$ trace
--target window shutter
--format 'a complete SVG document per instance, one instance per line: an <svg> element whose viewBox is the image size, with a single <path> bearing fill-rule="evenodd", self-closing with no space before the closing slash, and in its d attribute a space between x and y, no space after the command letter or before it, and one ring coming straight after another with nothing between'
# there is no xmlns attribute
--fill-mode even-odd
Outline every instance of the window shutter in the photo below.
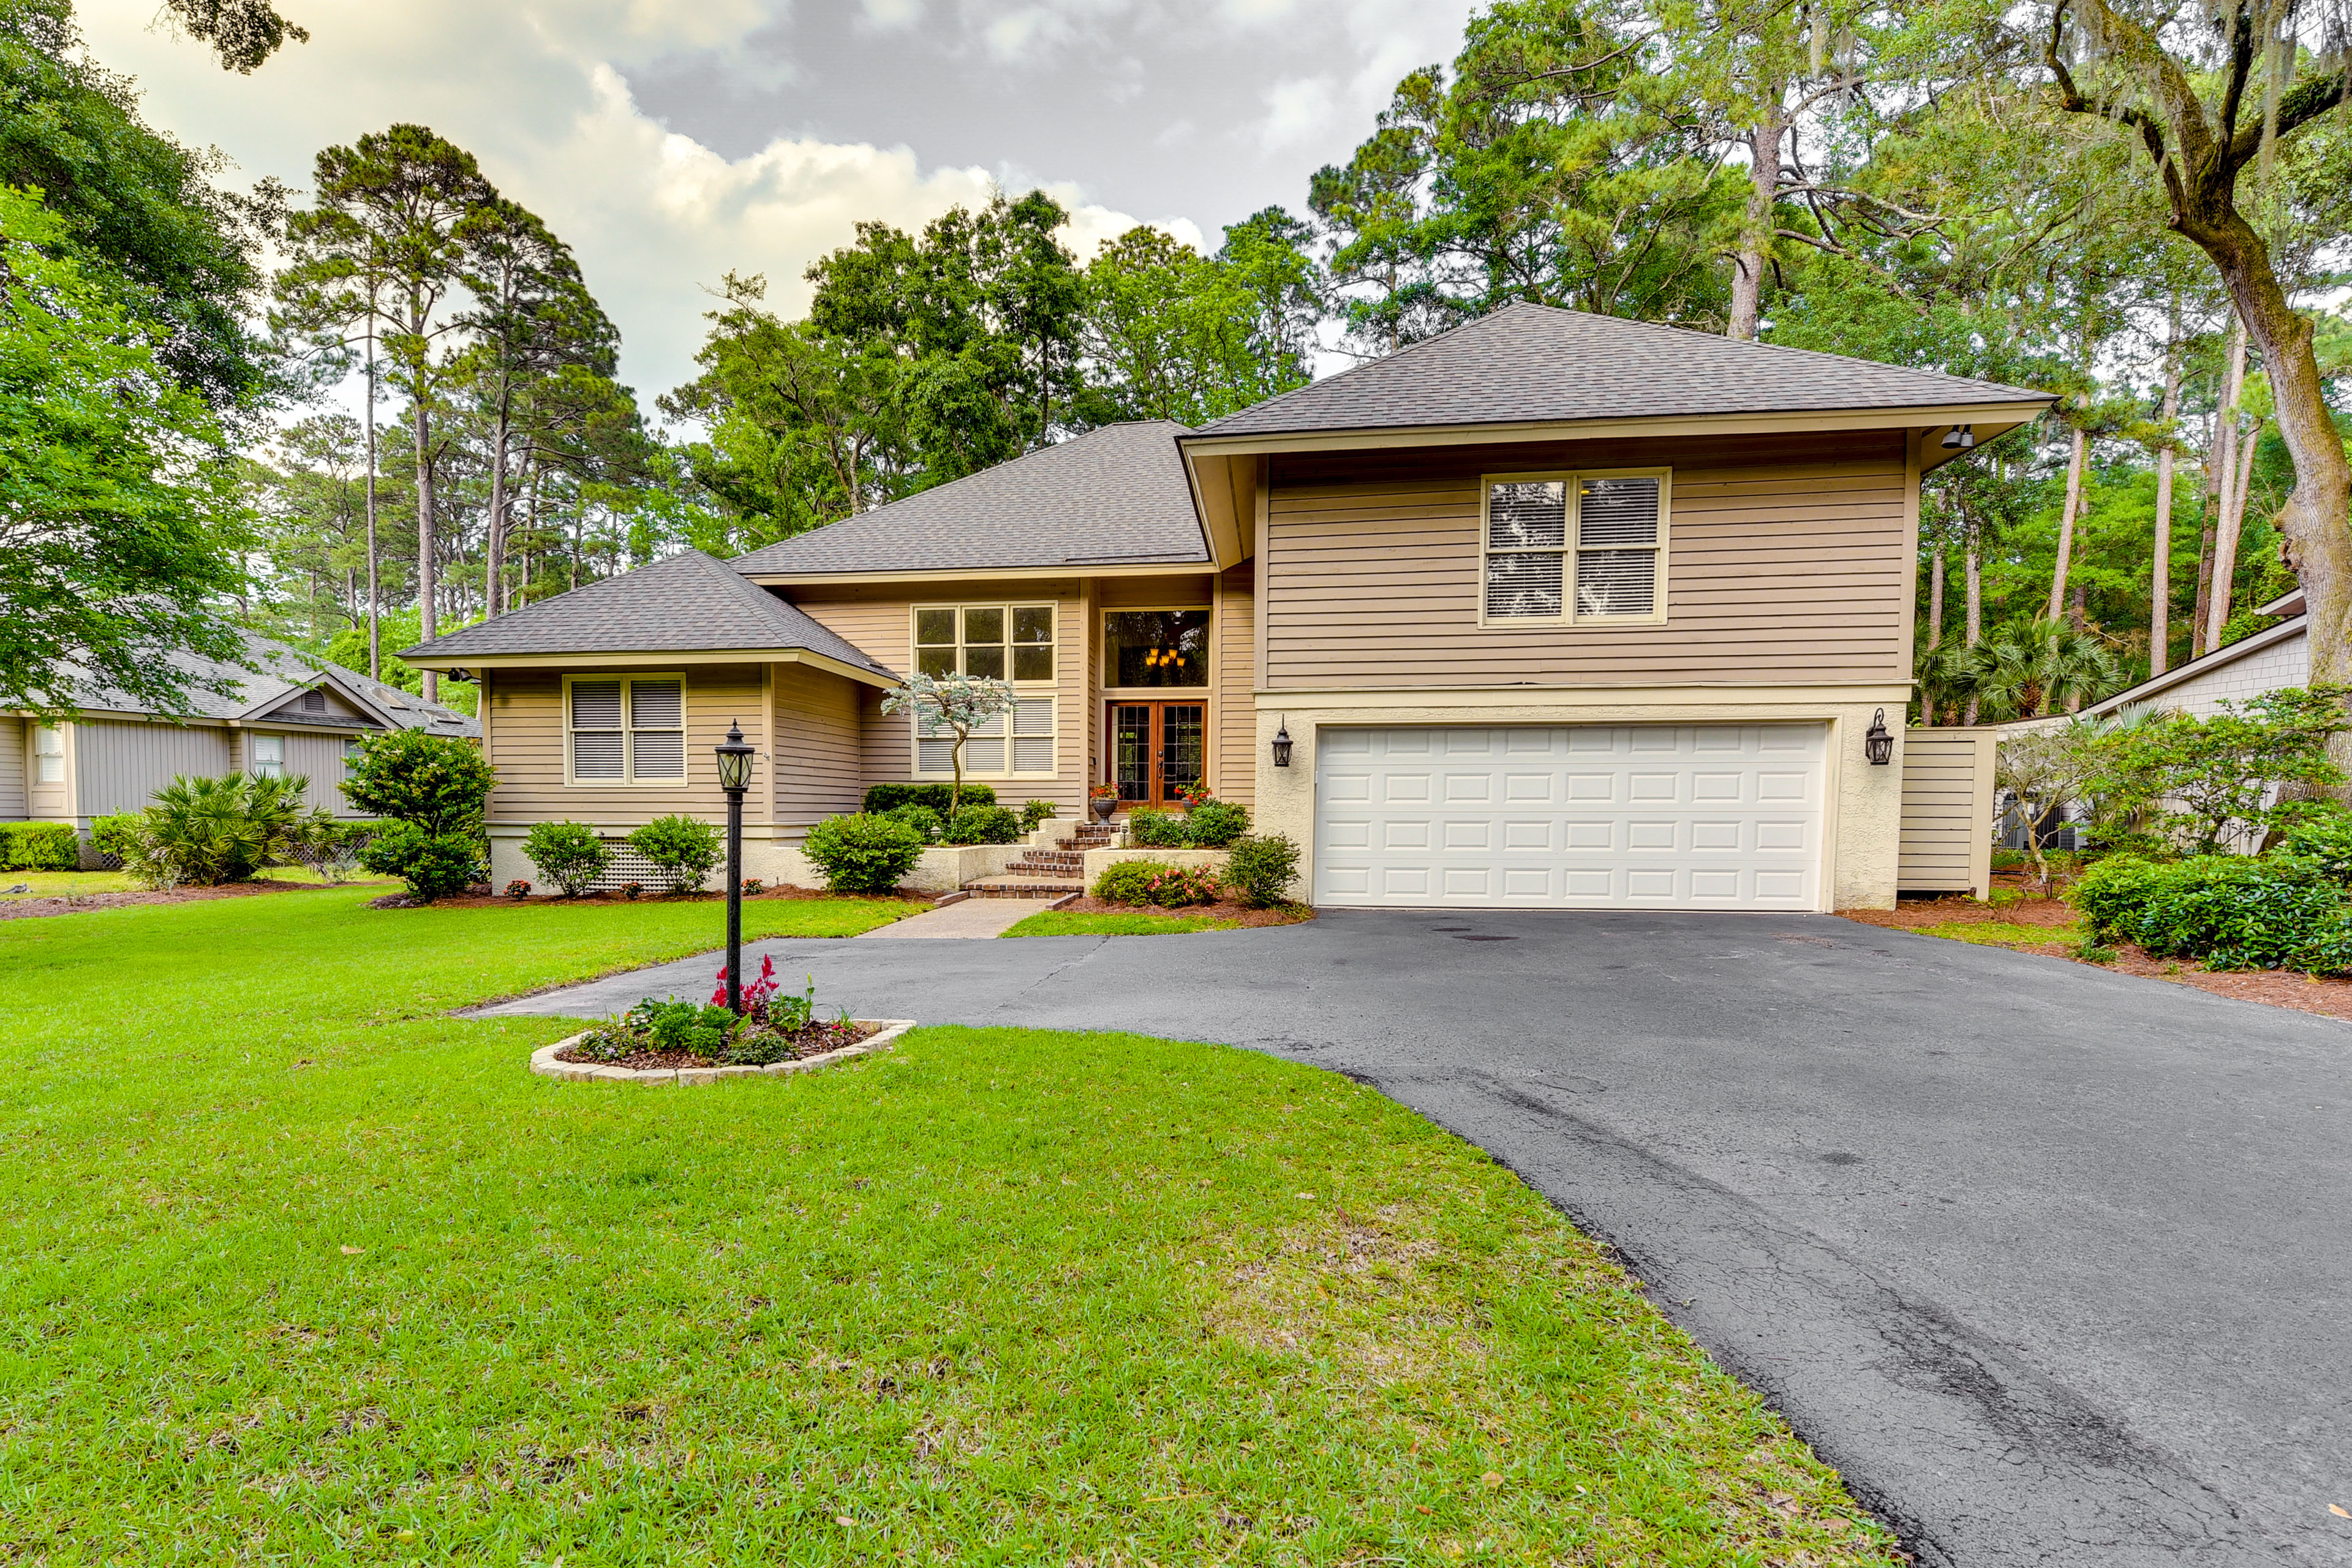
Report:
<svg viewBox="0 0 2352 1568"><path fill-rule="evenodd" d="M593 781L620 781L624 776L623 755L623 737L619 731L574 731L572 738L573 773L575 778Z"/></svg>
<svg viewBox="0 0 2352 1568"><path fill-rule="evenodd" d="M682 682L676 680L635 680L629 686L630 727L634 730L682 730Z"/></svg>
<svg viewBox="0 0 2352 1568"><path fill-rule="evenodd" d="M1567 497L1565 482L1537 481L1493 485L1489 494L1486 607L1489 618L1557 617L1564 608L1564 555L1567 543Z"/></svg>
<svg viewBox="0 0 2352 1568"><path fill-rule="evenodd" d="M680 732L638 731L631 736L633 773L635 779L641 781L677 780L685 777L684 738Z"/></svg>

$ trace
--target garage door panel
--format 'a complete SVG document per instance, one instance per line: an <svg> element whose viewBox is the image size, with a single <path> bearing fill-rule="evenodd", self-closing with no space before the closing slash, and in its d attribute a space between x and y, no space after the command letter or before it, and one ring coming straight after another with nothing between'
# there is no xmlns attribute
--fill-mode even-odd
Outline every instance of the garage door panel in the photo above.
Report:
<svg viewBox="0 0 2352 1568"><path fill-rule="evenodd" d="M1317 900L1340 905L1813 909L1817 907L1826 767L1824 726L1714 724L1465 727L1324 731L1318 738Z"/></svg>

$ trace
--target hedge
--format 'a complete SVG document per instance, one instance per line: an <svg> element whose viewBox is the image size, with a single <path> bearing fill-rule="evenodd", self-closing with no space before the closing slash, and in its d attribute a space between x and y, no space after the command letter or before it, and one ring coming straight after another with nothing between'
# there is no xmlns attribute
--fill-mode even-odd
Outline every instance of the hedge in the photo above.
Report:
<svg viewBox="0 0 2352 1568"><path fill-rule="evenodd" d="M68 823L29 822L0 825L0 870L74 870L79 866L80 842L76 827Z"/></svg>
<svg viewBox="0 0 2352 1568"><path fill-rule="evenodd" d="M875 784L866 789L860 806L863 815L881 816L902 805L916 804L928 807L944 820L950 816L953 784L938 783ZM961 805L996 805L997 797L992 785L966 782L962 789Z"/></svg>
<svg viewBox="0 0 2352 1568"><path fill-rule="evenodd" d="M2341 972L2348 950L2343 888L2318 859L2274 854L2261 857L2210 856L2163 864L2120 855L2095 864L2070 890L2069 899L2084 912L2093 940L2102 944L2118 939L2133 942L2153 956L2203 959L2211 969L2292 968L2319 973Z"/></svg>

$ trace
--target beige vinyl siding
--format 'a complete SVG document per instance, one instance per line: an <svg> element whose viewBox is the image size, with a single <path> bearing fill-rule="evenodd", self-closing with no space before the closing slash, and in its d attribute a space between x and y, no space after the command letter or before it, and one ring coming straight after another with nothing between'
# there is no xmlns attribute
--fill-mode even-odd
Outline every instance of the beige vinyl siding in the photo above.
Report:
<svg viewBox="0 0 2352 1568"><path fill-rule="evenodd" d="M1995 806L1993 777L1998 731L1990 728L1914 728L1904 731L1902 764L1902 807L1896 885L1904 891L1972 891L1989 897Z"/></svg>
<svg viewBox="0 0 2352 1568"><path fill-rule="evenodd" d="M1055 604L1055 771L1052 776L988 780L1002 800L1013 805L1032 797L1053 801L1066 820L1083 809L1089 753L1088 667L1098 655L1098 641L1089 627L1076 579L1032 582L980 580L912 584L846 584L832 588L794 587L789 595L794 605L892 671L912 668L912 611L917 605ZM911 721L903 716L884 717L879 710L881 692L869 687L859 700L863 711L860 789L874 783L902 782L915 778Z"/></svg>
<svg viewBox="0 0 2352 1568"><path fill-rule="evenodd" d="M1423 454L1367 453L1275 460L1262 621L1268 687L1370 688L1531 683L1809 682L1902 679L1908 674L1906 620L1909 534L1906 456L1899 435L1559 444ZM1479 626L1479 485L1482 473L1670 467L1666 621L1642 626Z"/></svg>
<svg viewBox="0 0 2352 1568"><path fill-rule="evenodd" d="M72 775L77 784L75 816L83 818L144 809L155 793L177 775L216 776L232 771L230 731L221 727L90 720L74 723ZM288 773L294 773L294 747L288 746Z"/></svg>
<svg viewBox="0 0 2352 1568"><path fill-rule="evenodd" d="M634 826L663 814L684 813L717 822L725 819L725 795L718 786L713 747L724 740L730 721L758 730L765 702L763 669L757 664L684 665L687 780L683 784L567 785L562 678L640 673L635 670L611 671L585 663L575 669L499 670L490 696L499 781L492 794L489 815L493 824L525 824L543 820L572 820L601 826Z"/></svg>
<svg viewBox="0 0 2352 1568"><path fill-rule="evenodd" d="M0 716L0 821L22 820L27 813L26 782L28 760L29 729L26 722L14 717Z"/></svg>
<svg viewBox="0 0 2352 1568"><path fill-rule="evenodd" d="M1216 653L1213 724L1218 738L1214 790L1225 799L1246 806L1255 803L1256 777L1256 712L1253 691L1255 665L1255 637L1253 563L1245 563L1225 573L1220 580L1213 614L1212 636Z"/></svg>
<svg viewBox="0 0 2352 1568"><path fill-rule="evenodd" d="M863 789L861 691L867 689L860 683L798 663L774 666L772 771L776 821L790 829L801 830L827 816L858 810Z"/></svg>

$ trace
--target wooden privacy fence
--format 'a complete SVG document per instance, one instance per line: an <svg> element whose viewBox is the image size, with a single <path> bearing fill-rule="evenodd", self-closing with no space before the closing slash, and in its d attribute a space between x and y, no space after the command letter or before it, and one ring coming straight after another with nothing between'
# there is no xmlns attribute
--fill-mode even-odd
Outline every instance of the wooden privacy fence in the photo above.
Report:
<svg viewBox="0 0 2352 1568"><path fill-rule="evenodd" d="M1980 899L1990 896L1990 860L1996 813L1994 770L1999 731L1989 727L1972 728L1910 728L1904 734L1901 815L1897 884L1902 892L1971 892Z"/></svg>

